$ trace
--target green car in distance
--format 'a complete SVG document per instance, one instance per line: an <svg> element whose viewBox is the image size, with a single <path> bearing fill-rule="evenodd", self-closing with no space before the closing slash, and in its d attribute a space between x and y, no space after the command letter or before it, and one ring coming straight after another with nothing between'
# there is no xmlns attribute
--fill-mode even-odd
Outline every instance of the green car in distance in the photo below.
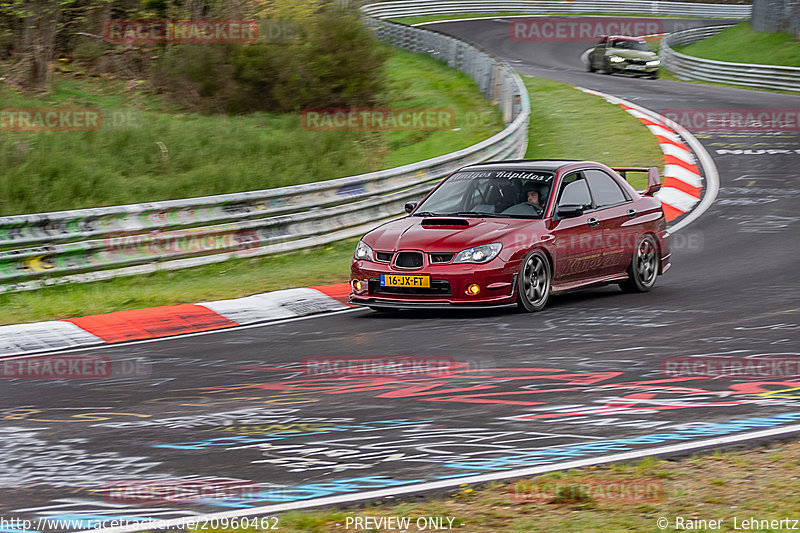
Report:
<svg viewBox="0 0 800 533"><path fill-rule="evenodd" d="M589 73L600 69L607 74L618 73L625 73L640 76L648 76L652 78L657 78L660 61L655 51L648 48L646 41L638 37L620 36L602 36L601 41L590 51L587 61L587 66Z"/></svg>

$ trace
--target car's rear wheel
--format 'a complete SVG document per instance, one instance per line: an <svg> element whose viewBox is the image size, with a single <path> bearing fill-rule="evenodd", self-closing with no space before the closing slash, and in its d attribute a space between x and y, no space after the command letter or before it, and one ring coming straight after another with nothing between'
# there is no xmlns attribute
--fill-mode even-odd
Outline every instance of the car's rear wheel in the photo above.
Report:
<svg viewBox="0 0 800 533"><path fill-rule="evenodd" d="M552 275L549 261L542 251L532 251L521 264L517 287L517 304L520 309L527 312L534 312L542 310L548 302L550 294Z"/></svg>
<svg viewBox="0 0 800 533"><path fill-rule="evenodd" d="M627 271L629 279L619 285L624 292L648 292L655 284L658 272L658 259L657 255L658 251L654 237L649 234L642 236L637 243L632 259Z"/></svg>

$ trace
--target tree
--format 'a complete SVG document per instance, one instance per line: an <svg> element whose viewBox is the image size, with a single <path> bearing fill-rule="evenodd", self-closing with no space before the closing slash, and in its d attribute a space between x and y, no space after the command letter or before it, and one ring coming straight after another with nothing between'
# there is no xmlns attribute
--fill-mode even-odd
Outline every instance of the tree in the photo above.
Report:
<svg viewBox="0 0 800 533"><path fill-rule="evenodd" d="M19 60L14 65L11 73L23 88L34 89L46 89L48 82L49 64L55 54L59 34L69 27L74 27L84 21L89 13L105 6L114 0L0 0L0 31L5 22L5 30L11 34L11 54Z"/></svg>

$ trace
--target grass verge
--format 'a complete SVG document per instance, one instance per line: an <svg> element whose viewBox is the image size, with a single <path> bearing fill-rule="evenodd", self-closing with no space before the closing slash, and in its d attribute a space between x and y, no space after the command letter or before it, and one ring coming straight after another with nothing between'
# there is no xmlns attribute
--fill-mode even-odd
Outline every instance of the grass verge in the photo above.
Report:
<svg viewBox="0 0 800 533"><path fill-rule="evenodd" d="M620 463L552 473L510 484L495 483L479 487L463 486L445 496L409 497L397 502L388 501L367 503L356 509L291 512L279 516L279 530L285 533L320 533L354 531L389 531L385 529L354 528L354 519L390 517L408 517L411 523L408 532L423 531L415 525L418 518L441 517L445 526L452 518L452 529L463 533L508 532L603 533L672 531L746 531L775 532L792 530L792 520L800 516L800 443L794 442L738 452L720 453L671 461L647 458L635 463ZM762 527L752 525L751 520L790 520L787 524ZM667 527L657 527L658 519L667 519ZM723 521L715 526L709 524L711 520ZM217 529L217 533L237 530ZM622 488L622 492L614 492L613 487Z"/></svg>
<svg viewBox="0 0 800 533"><path fill-rule="evenodd" d="M524 77L531 101L531 122L527 158L543 158L562 157L566 159L586 159L598 161L611 166L634 166L645 167L656 166L663 170L664 158L657 140L644 125L619 106L609 104L598 97L581 92L566 84L541 78ZM646 176L631 176L632 185L637 188L646 188Z"/></svg>
<svg viewBox="0 0 800 533"><path fill-rule="evenodd" d="M356 241L351 240L300 252L261 258L231 260L222 264L92 283L50 287L35 291L0 295L0 324L6 324L63 318L129 309L239 297L283 288L348 281L349 277L349 261ZM585 94L563 83L538 78L524 77L531 98L532 112L527 158L563 158L596 160L614 166L663 166L663 158L655 137L636 119L619 107L608 103L598 97ZM644 177L632 185L643 188Z"/></svg>
<svg viewBox="0 0 800 533"><path fill-rule="evenodd" d="M751 29L750 24L745 22L728 28L713 36L693 44L676 47L675 51L692 56L720 61L800 67L800 42L788 33L771 33L757 32Z"/></svg>
<svg viewBox="0 0 800 533"><path fill-rule="evenodd" d="M39 97L25 96L0 87L2 108L99 108L106 112L120 112L130 119L112 128L108 120L102 130L73 132L4 132L0 137L0 216L163 200L279 187L363 173L420 161L476 144L503 129L501 113L478 93L477 85L467 76L427 56L392 49L385 70L387 89L381 97L382 107L449 108L455 110L455 124L446 129L429 131L312 131L302 128L300 114L255 113L241 116L208 116L178 111L147 91L133 89L122 82L91 78L75 78L76 73L61 76L50 93Z"/></svg>

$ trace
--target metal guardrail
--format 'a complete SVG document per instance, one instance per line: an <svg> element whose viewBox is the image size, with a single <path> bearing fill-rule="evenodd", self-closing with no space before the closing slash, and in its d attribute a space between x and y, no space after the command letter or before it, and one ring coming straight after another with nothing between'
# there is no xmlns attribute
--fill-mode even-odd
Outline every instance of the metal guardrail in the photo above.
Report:
<svg viewBox="0 0 800 533"><path fill-rule="evenodd" d="M714 35L729 27L730 24L679 31L669 34L662 39L660 53L663 66L676 74L680 79L706 81L761 88L794 91L800 92L800 68L795 67L725 62L695 57L676 52L672 47L694 43Z"/></svg>
<svg viewBox="0 0 800 533"><path fill-rule="evenodd" d="M689 16L719 18L749 19L751 12L751 5L711 4L684 2L640 0L575 0L566 2L562 0L473 0L469 1L407 0L375 3L364 6L361 10L366 14L380 19L403 17L433 15L488 13L509 12L526 14L559 13L569 13L636 14L654 16Z"/></svg>
<svg viewBox="0 0 800 533"><path fill-rule="evenodd" d="M404 202L421 198L436 182L464 165L483 161L521 157L526 151L530 111L527 92L521 79L509 65L472 45L440 33L365 17L365 21L382 39L395 46L439 58L474 78L485 96L499 104L507 128L483 142L452 153L405 166L361 175L276 189L132 205L5 217L0 218L0 293L32 289L65 282L87 282L106 278L197 266L223 261L233 257L249 257L300 249L362 234L387 218L402 214Z"/></svg>

